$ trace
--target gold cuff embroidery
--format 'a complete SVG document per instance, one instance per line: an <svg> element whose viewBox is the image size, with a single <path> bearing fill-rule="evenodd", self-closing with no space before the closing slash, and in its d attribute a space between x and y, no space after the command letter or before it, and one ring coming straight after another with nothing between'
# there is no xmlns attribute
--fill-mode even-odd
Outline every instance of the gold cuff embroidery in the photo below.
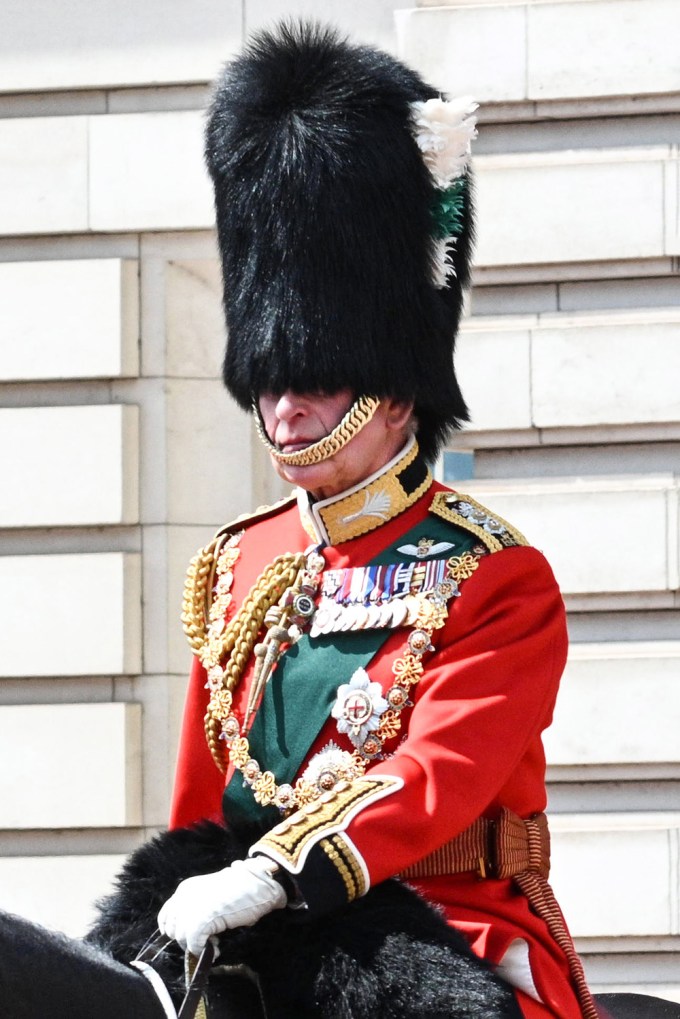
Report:
<svg viewBox="0 0 680 1019"><path fill-rule="evenodd" d="M336 835L328 839L321 839L320 846L338 871L346 888L348 902L365 894L367 886L363 871L355 855L341 835Z"/></svg>
<svg viewBox="0 0 680 1019"><path fill-rule="evenodd" d="M339 782L334 789L298 810L276 826L255 844L251 852L262 851L293 873L299 873L312 846L325 841L323 849L332 860L332 851L339 854L335 862L347 887L364 888L365 882L360 864L344 839L334 841L332 837L345 830L351 820L370 804L399 790L404 785L400 778L382 775L374 778L366 777L354 779L351 783Z"/></svg>

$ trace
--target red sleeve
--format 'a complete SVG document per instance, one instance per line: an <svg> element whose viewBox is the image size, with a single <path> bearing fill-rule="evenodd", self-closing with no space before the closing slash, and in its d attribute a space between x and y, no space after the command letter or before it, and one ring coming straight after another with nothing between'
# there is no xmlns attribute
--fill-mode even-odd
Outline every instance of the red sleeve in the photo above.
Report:
<svg viewBox="0 0 680 1019"><path fill-rule="evenodd" d="M207 706L206 675L199 661L195 658L192 666L183 719L169 822L170 828L184 827L204 818L222 821L222 795L224 791L224 777L213 760L204 735L204 718Z"/></svg>
<svg viewBox="0 0 680 1019"><path fill-rule="evenodd" d="M544 757L539 733L550 723L557 690L566 659L567 643L564 606L550 567L536 549L520 547L493 554L481 561L477 573L464 584L439 642L440 649L427 663L408 728L408 737L392 757L370 769L369 776L395 776L404 784L399 790L368 806L348 825L347 834L366 864L372 884L398 872L455 836L495 804L503 803L520 813L544 809Z"/></svg>

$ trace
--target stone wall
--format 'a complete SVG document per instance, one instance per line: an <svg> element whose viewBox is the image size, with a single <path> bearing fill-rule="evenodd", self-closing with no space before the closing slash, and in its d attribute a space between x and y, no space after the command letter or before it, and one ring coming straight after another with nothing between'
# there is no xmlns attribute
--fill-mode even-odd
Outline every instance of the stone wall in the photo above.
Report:
<svg viewBox="0 0 680 1019"><path fill-rule="evenodd" d="M227 518L280 495L246 418L230 404L218 380L223 332L210 192L201 157L201 130L209 80L247 32L286 12L332 17L355 37L393 48L443 89L474 94L481 103L476 162L479 225L474 289L460 341L459 370L473 418L441 465L441 473L513 521L552 560L569 608L572 650L554 728L547 736L556 887L595 985L648 987L680 999L678 964L680 925L680 650L679 555L680 393L679 227L680 7L672 0L479 0L398 10L383 0L332 7L324 2L177 0L57 5L31 0L14 6L0 42L0 613L0 904L75 933L126 853L165 822L189 656L178 621L183 571L190 555Z"/></svg>

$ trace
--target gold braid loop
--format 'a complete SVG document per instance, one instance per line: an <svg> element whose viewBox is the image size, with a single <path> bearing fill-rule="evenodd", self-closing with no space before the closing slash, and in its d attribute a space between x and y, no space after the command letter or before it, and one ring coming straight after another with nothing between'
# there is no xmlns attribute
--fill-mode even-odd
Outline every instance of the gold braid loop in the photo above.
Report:
<svg viewBox="0 0 680 1019"><path fill-rule="evenodd" d="M303 553L288 553L278 557L262 571L233 619L221 634L205 636L198 649L202 663L207 669L212 696L205 719L206 738L212 755L220 770L227 771L227 751L222 737L222 723L229 713L232 695L246 667L269 609L278 602L286 589L292 585L307 559ZM215 680L213 670L219 671L219 679Z"/></svg>
<svg viewBox="0 0 680 1019"><path fill-rule="evenodd" d="M259 437L273 457L280 463L292 466L310 466L321 462L335 455L369 423L376 411L380 402L379 398L362 396L356 400L336 427L327 435L318 441L298 451L283 454L267 435L257 405L253 405L255 424Z"/></svg>
<svg viewBox="0 0 680 1019"><path fill-rule="evenodd" d="M191 561L187 571L183 593L181 618L184 631L192 650L199 652L206 640L209 598L218 550L224 538L221 534L198 552Z"/></svg>

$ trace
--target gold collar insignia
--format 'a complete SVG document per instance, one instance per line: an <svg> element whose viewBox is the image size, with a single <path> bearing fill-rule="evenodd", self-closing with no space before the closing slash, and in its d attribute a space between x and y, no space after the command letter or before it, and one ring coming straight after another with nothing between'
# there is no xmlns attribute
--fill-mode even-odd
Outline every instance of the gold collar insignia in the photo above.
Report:
<svg viewBox="0 0 680 1019"><path fill-rule="evenodd" d="M414 504L428 489L432 482L432 477L425 463L419 456L418 444L412 436L406 446L387 464L360 484L331 498L314 502L306 491L298 489L298 506L303 526L313 541L331 545L337 545L374 530L391 520Z"/></svg>

